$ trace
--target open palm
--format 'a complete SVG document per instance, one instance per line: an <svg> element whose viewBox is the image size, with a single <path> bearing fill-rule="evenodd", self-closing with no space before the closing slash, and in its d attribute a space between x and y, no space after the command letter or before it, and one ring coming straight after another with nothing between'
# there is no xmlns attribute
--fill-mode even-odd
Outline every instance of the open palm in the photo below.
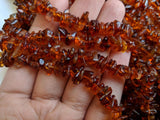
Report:
<svg viewBox="0 0 160 120"><path fill-rule="evenodd" d="M110 119L106 111L100 104L97 98L93 96L90 92L86 90L83 84L77 86L72 83L72 81L59 75L48 75L43 71L38 71L31 68L25 65L24 67L17 69L13 67L9 68L9 69L0 87L0 120L84 120L102 120L107 118ZM107 2L104 0L76 0L74 4L70 7L70 13L80 17L84 11L89 11L89 19L96 19L100 22L110 22L116 19L120 21L123 19L125 11L123 5L120 1L116 0L108 0ZM54 22L50 22L46 21L45 17L41 15L37 15L35 20L30 30L31 31L37 31L42 30L46 28L50 28L54 31L56 31L58 25ZM124 83L124 79L119 81L112 77L106 74L104 78L103 82L113 88L113 94L115 94L117 99L120 101ZM129 61L130 55L129 53L111 53L112 58L116 60L118 63L128 65ZM68 0L50 0L51 3L61 11L63 11L68 8Z"/></svg>

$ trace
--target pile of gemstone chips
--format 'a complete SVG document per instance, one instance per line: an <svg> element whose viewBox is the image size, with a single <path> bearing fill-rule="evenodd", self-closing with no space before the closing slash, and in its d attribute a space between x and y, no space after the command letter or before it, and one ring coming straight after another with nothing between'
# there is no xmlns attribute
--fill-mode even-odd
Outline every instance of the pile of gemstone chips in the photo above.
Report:
<svg viewBox="0 0 160 120"><path fill-rule="evenodd" d="M89 21L88 16L88 12L84 13L80 19L66 12L60 12L47 1L45 0L17 0L13 3L17 6L17 13L10 16L5 22L3 29L0 33L0 48L2 52L0 60L0 66L4 66L8 67L13 66L20 67L24 65L28 65L37 69L42 69L49 73L60 73L64 76L72 78L74 84L84 83L87 88L93 92L99 99L99 100L106 109L112 112L112 119L115 120L121 119L136 120L160 120L160 106L160 23L160 0L122 0L126 8L126 14L122 23L116 21L109 23L99 23L98 21L94 20ZM114 75L125 77L126 81L124 88L122 100L120 106L118 106L117 101L112 93L112 88L101 83L100 82L104 73L109 70ZM59 22L58 32L55 33L48 28L37 33L33 32L29 33L28 31L37 13L45 15L48 21L54 21ZM126 66L117 64L116 61L97 53L107 51L113 49L124 52L127 51L131 51L130 65ZM99 76L91 70L87 70L87 67L95 69L101 74ZM69 49L64 49L63 46L73 46ZM68 27L73 29L71 34L68 30ZM75 1L71 0L70 5Z"/></svg>

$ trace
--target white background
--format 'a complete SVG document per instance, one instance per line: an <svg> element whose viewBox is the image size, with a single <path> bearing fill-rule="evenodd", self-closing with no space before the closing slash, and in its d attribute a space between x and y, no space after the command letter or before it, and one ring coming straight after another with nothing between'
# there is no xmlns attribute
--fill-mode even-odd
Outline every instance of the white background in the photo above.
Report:
<svg viewBox="0 0 160 120"><path fill-rule="evenodd" d="M16 9L14 5L13 6L13 1L15 0L0 0L0 30L1 30L4 23L4 19L10 18L9 17L9 15L16 12ZM0 68L0 84L1 82L2 81L7 70L7 68L3 67L5 68Z"/></svg>

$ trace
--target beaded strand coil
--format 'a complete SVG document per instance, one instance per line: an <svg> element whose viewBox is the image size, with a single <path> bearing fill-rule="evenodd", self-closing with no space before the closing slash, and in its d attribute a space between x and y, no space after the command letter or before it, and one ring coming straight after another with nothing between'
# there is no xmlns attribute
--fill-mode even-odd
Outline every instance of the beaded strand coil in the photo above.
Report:
<svg viewBox="0 0 160 120"><path fill-rule="evenodd" d="M3 27L3 31L0 31L0 48L2 51L0 61L0 67L4 66L8 67L13 66L20 67L23 65L28 65L37 69L42 69L51 74L61 73L63 76L67 76L72 79L74 84L80 84L81 82L98 97L102 105L108 110L112 112L112 119L115 120L122 119L135 120L159 120L160 108L160 23L160 0L122 0L126 8L126 14L122 23L117 21L109 23L99 23L98 21L94 20L89 21L88 16L88 12L84 13L80 19L67 12L60 12L46 0L15 0L14 4L17 6L17 13L11 15L9 19L5 20L5 23ZM116 98L112 93L112 88L101 83L100 82L103 75L108 69L112 74L124 77L126 80L121 104L119 107ZM58 33L54 33L49 28L42 31L29 33L28 31L37 13L45 15L48 21L55 21L59 23ZM99 50L101 52L112 50L112 49L123 52L127 51L131 51L131 58L129 66L121 65L117 64L116 61L102 55L98 54ZM96 69L100 72L100 75L96 75L94 71L85 69L88 67ZM74 46L69 49L64 49L63 46ZM74 0L70 0L70 5L73 5ZM69 32L70 30L75 32Z"/></svg>

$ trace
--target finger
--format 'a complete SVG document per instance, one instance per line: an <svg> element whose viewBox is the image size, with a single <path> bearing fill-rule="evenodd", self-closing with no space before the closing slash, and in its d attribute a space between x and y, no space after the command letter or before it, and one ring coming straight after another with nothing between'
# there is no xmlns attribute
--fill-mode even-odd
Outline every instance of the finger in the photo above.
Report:
<svg viewBox="0 0 160 120"><path fill-rule="evenodd" d="M25 97L30 97L30 95L32 91L33 86L35 78L36 78L36 70L33 69L27 66L20 68L15 68L13 67L9 68L5 76L0 88L0 92L9 93L13 94L13 93L21 95Z"/></svg>
<svg viewBox="0 0 160 120"><path fill-rule="evenodd" d="M7 72L1 85L0 90L1 92L10 93L14 93L27 96L28 97L30 97L31 94L33 89L34 84L37 74L37 70L36 70L32 68L27 66L24 66L20 68L10 67ZM31 27L29 31L31 32L35 30L36 32L42 28L35 28L33 27L37 25L35 25L33 25L38 23L36 23L37 19L39 20L40 16L41 15L37 15L34 21L32 26ZM39 22L41 21L37 21Z"/></svg>
<svg viewBox="0 0 160 120"><path fill-rule="evenodd" d="M66 79L59 75L51 74L53 75L46 75L48 74L44 71L40 70L38 73L34 88L32 95L32 99L46 99L59 100L63 93L65 85L66 85L67 79ZM35 24L33 24L33 29L36 30L40 28L38 27L42 27L39 29L51 28L55 32L58 26L56 25L59 25L55 22L53 22L51 23L45 20L44 16L39 16L41 17L37 18ZM50 0L51 4L55 7L59 9L57 10L64 11L68 6L68 0Z"/></svg>
<svg viewBox="0 0 160 120"><path fill-rule="evenodd" d="M29 98L32 92L35 81L37 75L37 71L34 69L30 67L26 66L23 67L18 69L14 67L9 68L4 79L0 88L2 92L13 93L21 93L23 96L23 94L28 96ZM35 19L30 29L30 32L34 31L36 32L40 30L42 30L49 26L53 26L54 29L54 27L50 22L48 25L48 23L43 16L38 14Z"/></svg>
<svg viewBox="0 0 160 120"><path fill-rule="evenodd" d="M39 30L43 30L47 28L48 28L54 31L57 29L58 25L58 23L53 21L49 22L47 21L44 15L37 14L36 19L35 17L34 23L33 23L31 28L30 31L33 31L38 32ZM60 11L64 11L68 6L68 1L66 0L49 0L51 4L55 7Z"/></svg>
<svg viewBox="0 0 160 120"><path fill-rule="evenodd" d="M109 0L104 6L102 11L99 17L99 21L103 21L103 23L106 19L107 22L115 21L114 20L122 21L123 17L124 19L125 12L125 8L122 2L118 0ZM120 102L122 94L123 88L123 87L125 80L124 78L117 78L117 79L111 75L106 73L106 77L104 76L105 79L102 81L104 81L106 85L108 85L113 88L113 94L117 96L116 97L118 101L119 102ZM111 51L110 56L111 59L116 60L117 64L120 64L128 66L130 58L130 52L115 52ZM107 18L108 15L108 20Z"/></svg>
<svg viewBox="0 0 160 120"><path fill-rule="evenodd" d="M125 9L123 4L118 0L106 0L108 1L104 3L106 4L104 4L100 14L99 13L98 21L106 23L107 22L113 22L115 20L122 21L123 18L125 13Z"/></svg>
<svg viewBox="0 0 160 120"><path fill-rule="evenodd" d="M111 22L115 20L121 21L123 18L125 13L125 9L123 4L118 0L108 0L104 5L98 18L99 21L102 22ZM88 120L97 120L101 119L102 120L107 118L109 120L111 119L109 115L102 105L100 103L97 97L95 97L90 106L87 113L86 118ZM113 93L120 102L123 87L125 80L122 78L116 78L110 75L109 72L102 78L105 78L102 81L102 82L111 87L113 91ZM117 61L117 58L116 60L120 65L120 63L124 64L128 64L129 60L128 61L129 57L128 55L126 59L122 59L125 61ZM125 57L124 54L123 57ZM122 80L119 80L120 79Z"/></svg>
<svg viewBox="0 0 160 120"><path fill-rule="evenodd" d="M26 66L23 67L18 69L13 67L9 68L3 81L1 85L0 90L1 92L12 93L19 93L20 95L24 95L28 97L30 97L30 96L32 92L35 81L37 75L37 71L34 69L30 67ZM57 27L57 23L51 24L53 23L48 23L48 21L46 21L44 16L38 14L35 19L32 26L31 25L30 32L33 31L38 32L36 31L42 30L48 27L50 27L52 30L56 28ZM60 1L62 0L58 0Z"/></svg>
<svg viewBox="0 0 160 120"><path fill-rule="evenodd" d="M81 17L82 14L87 11L89 12L89 19L92 20L97 19L97 15L98 16L102 6L103 6L105 0L76 0L70 9L70 13L71 13L76 16L79 17Z"/></svg>
<svg viewBox="0 0 160 120"><path fill-rule="evenodd" d="M69 80L69 81L64 92L64 94L62 98L62 102L67 105L71 108L76 110L78 115L74 115L76 116L80 116L83 118L75 118L78 119L83 119L86 109L87 109L90 102L93 96L93 95L86 90L84 84L77 85L79 86L73 84L72 80ZM73 4L70 9L71 14L75 15L79 17L85 12L88 11L89 13L89 19L97 19L98 16L101 9L103 5L105 0L76 0Z"/></svg>

